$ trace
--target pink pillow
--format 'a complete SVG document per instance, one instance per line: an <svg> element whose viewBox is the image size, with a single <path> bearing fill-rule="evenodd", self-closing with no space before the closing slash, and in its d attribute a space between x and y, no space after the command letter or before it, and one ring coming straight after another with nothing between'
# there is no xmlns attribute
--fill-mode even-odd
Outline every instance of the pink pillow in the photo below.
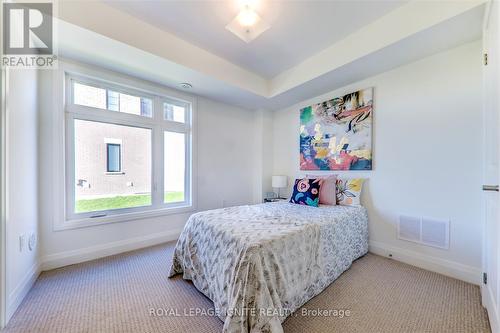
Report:
<svg viewBox="0 0 500 333"><path fill-rule="evenodd" d="M322 176L310 175L306 175L307 178L311 178L322 179L321 187L320 188L319 203L327 205L336 205L336 187L337 175Z"/></svg>

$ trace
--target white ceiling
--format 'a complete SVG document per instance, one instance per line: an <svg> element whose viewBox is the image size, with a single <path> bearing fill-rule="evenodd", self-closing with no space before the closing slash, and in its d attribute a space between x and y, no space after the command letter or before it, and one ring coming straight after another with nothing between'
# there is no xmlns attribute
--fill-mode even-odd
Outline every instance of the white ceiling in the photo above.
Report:
<svg viewBox="0 0 500 333"><path fill-rule="evenodd" d="M387 1L369 0L329 1L279 1L259 0L258 5L258 13L272 27L257 38L247 44L224 28L238 13L237 0L215 1L126 1L108 0L107 4L211 52L231 62L266 78L271 78L290 68L347 36L353 32L402 5L406 2L393 0Z"/></svg>
<svg viewBox="0 0 500 333"><path fill-rule="evenodd" d="M352 30L344 30L343 35L326 41L331 30L338 31L336 24L329 28L328 19L317 8L330 8L339 2L311 2L313 15L305 12L311 9L302 2L286 2L287 9L279 11L292 17L293 8L302 8L301 31L297 32L292 19L274 18L274 22L284 20L292 33L278 32L266 38L274 39L267 45L281 45L268 50L257 43L261 37L247 45L221 27L219 40L227 41L222 51L244 53L239 58L272 72L273 78L264 78L257 72L237 64L234 60L180 37L179 32L166 31L134 12L129 13L115 8L124 4L98 1L89 6L87 0L60 2L58 13L60 21L58 38L59 52L61 56L96 65L175 88L182 82L190 82L193 86L192 93L249 109L279 109L447 49L479 39L481 35L486 0L434 1L411 0L379 17L372 17L372 21L359 22L357 13L366 18L374 13L367 13L367 6L376 11L380 9L371 1L344 3L344 13L339 20L356 22L362 26ZM179 19L185 31L198 31L199 27L207 25L206 44L218 45L214 16L209 8L220 8L221 3L183 2L175 6L167 2L143 2L155 6L174 6L167 20ZM181 8L198 8L197 18L192 12L189 20L173 9L186 13L190 11ZM286 47L288 51L282 55L259 58L262 54L277 53ZM140 1L130 1L126 5L130 10ZM287 38L288 44L284 46L280 44L281 38ZM311 48L313 44L319 49L313 52ZM300 50L300 60L294 58ZM190 30L191 25L198 27Z"/></svg>

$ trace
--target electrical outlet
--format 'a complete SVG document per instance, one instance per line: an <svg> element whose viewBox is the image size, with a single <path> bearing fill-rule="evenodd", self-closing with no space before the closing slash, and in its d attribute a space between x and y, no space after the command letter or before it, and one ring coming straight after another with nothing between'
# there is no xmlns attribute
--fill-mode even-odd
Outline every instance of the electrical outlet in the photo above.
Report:
<svg viewBox="0 0 500 333"><path fill-rule="evenodd" d="M19 250L21 253L24 249L26 241L26 238L25 234L21 234L19 237Z"/></svg>
<svg viewBox="0 0 500 333"><path fill-rule="evenodd" d="M30 251L33 251L36 247L36 242L37 240L36 235L33 231L30 235L28 242L28 247Z"/></svg>

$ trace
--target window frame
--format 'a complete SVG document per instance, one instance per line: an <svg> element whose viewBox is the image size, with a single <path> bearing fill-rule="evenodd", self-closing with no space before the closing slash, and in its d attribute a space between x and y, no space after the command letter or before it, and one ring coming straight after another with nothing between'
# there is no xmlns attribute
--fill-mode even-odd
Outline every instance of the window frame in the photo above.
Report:
<svg viewBox="0 0 500 333"><path fill-rule="evenodd" d="M195 155L193 151L196 99L190 96L133 78L103 70L96 71L85 66L69 65L63 64L59 74L59 81L63 80L63 103L62 112L64 120L64 172L65 177L64 186L64 214L63 222L55 223L54 230L63 230L152 217L189 212L196 210L196 198L194 194L195 185ZM144 128L151 130L151 195L152 201L150 206L135 207L84 213L75 213L76 188L75 169L74 125L75 119L101 122L125 126ZM137 115L74 104L73 99L73 85L75 81L79 83L120 92L140 97L150 98L153 103L153 113L152 117ZM184 202L164 203L164 197L163 140L165 131L184 133L186 137L185 152L185 185ZM186 110L186 123L164 120L163 103L171 101L188 106Z"/></svg>

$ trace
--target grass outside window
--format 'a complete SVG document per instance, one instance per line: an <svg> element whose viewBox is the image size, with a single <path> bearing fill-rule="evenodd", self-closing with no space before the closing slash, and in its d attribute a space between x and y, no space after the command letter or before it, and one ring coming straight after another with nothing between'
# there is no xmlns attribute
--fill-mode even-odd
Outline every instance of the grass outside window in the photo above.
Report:
<svg viewBox="0 0 500 333"><path fill-rule="evenodd" d="M75 206L75 212L80 213L100 211L146 206L151 205L152 202L150 194L136 194L138 195L117 196L101 198L77 200ZM164 198L164 202L167 203L183 202L185 200L184 196L184 192L166 192Z"/></svg>

